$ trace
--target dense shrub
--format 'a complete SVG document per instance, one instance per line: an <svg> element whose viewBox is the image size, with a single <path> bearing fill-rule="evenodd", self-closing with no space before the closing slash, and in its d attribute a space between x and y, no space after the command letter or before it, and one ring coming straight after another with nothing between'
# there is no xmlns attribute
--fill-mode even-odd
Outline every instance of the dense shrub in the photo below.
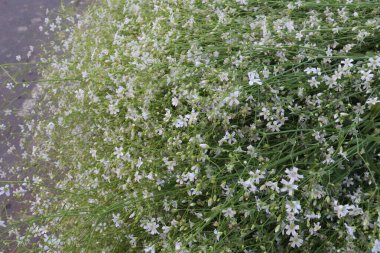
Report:
<svg viewBox="0 0 380 253"><path fill-rule="evenodd" d="M374 252L380 252L379 135L379 81L380 57L379 53L380 4L375 1L326 1L176 0L130 0L126 1L109 1L92 7L71 26L66 27L53 20L46 22L45 30L52 26L66 39L53 44L54 53L43 59L50 67L43 69L44 78L50 81L40 84L34 110L36 114L26 125L25 136L33 135L32 150L24 157L36 176L25 179L24 187L34 195L21 227L16 220L6 225L14 235L20 249L66 252Z"/></svg>

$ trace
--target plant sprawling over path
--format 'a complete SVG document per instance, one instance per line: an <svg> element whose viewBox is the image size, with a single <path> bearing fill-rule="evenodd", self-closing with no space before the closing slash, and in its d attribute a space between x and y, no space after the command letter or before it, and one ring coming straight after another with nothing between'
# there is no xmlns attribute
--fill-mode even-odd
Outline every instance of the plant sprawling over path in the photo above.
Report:
<svg viewBox="0 0 380 253"><path fill-rule="evenodd" d="M62 27L53 20L47 20L45 29L53 28L66 39L53 44L56 54L43 60L51 66L42 71L47 82L41 85L34 110L38 114L24 126L25 136L33 136L33 148L23 156L36 175L28 177L19 185L7 186L9 194L33 194L22 222L14 220L3 224L21 249L55 252L380 252L380 168L379 164L380 74L380 4L376 1L324 1L196 0L130 0L126 1L109 1L91 8L71 27ZM0 195L6 191L2 185Z"/></svg>

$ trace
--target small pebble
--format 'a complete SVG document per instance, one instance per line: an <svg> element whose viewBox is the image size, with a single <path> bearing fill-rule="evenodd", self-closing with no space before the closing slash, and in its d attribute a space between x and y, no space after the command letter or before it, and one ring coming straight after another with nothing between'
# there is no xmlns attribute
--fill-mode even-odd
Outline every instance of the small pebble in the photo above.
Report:
<svg viewBox="0 0 380 253"><path fill-rule="evenodd" d="M17 26L17 31L20 32L24 32L28 30L28 27L26 26L19 26L18 28Z"/></svg>
<svg viewBox="0 0 380 253"><path fill-rule="evenodd" d="M43 20L39 17L34 17L36 18L32 18L31 21L32 24L36 24L42 21Z"/></svg>

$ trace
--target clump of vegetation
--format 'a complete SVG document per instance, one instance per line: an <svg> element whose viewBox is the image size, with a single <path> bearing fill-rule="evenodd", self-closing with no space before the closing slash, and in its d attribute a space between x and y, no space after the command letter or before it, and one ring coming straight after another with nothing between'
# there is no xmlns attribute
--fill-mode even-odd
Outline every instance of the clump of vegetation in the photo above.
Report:
<svg viewBox="0 0 380 253"><path fill-rule="evenodd" d="M21 249L52 252L367 252L380 253L379 134L379 84L380 56L379 52L380 4L375 1L318 1L178 0L156 1L141 0L119 1L114 0L93 6L70 27L62 27L53 20L46 22L46 30L53 25L66 38L53 44L54 52L45 57L44 79L49 80L40 85L36 94L35 114L25 126L25 138L33 137L31 151L25 153L24 160L34 176L26 177L21 186L21 200L28 191L28 209L23 218L3 223Z"/></svg>

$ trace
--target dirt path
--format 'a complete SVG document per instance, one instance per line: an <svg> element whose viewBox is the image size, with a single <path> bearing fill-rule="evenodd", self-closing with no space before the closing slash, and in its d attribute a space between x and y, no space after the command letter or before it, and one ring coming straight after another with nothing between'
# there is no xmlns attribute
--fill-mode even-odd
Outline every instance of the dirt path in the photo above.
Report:
<svg viewBox="0 0 380 253"><path fill-rule="evenodd" d="M10 171L17 171L17 162L22 153L20 146L20 135L21 128L18 126L23 123L22 118L18 116L18 111L22 108L23 104L30 96L30 92L33 87L33 83L37 82L39 78L34 66L38 58L38 47L41 43L46 42L47 38L38 28L42 26L46 16L46 10L49 9L49 16L53 17L57 15L57 10L61 4L71 4L79 10L83 6L86 1L80 0L0 0L0 107L0 188L7 184L11 185L10 180L16 180L16 177L10 175ZM12 200L6 200L4 193L0 198L0 221L4 220L16 213L19 207L16 201ZM28 51L34 51L28 56ZM19 54L22 59L16 59ZM14 173L17 174L22 177L22 173ZM16 86L15 83L21 83Z"/></svg>

